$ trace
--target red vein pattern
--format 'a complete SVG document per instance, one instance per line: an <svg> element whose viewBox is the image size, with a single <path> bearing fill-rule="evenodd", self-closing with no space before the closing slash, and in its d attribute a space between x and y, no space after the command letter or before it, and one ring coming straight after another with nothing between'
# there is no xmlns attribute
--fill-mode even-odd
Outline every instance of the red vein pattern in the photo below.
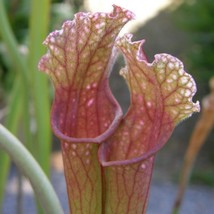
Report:
<svg viewBox="0 0 214 214"><path fill-rule="evenodd" d="M97 154L98 144L102 142L113 133L119 124L120 119L122 115L121 109L111 93L108 84L108 77L116 55L115 49L113 48L115 40L120 30L126 22L133 18L133 14L129 11L114 5L114 9L112 13L77 13L73 21L68 21L64 23L61 30L55 31L48 36L44 43L50 51L40 60L39 69L47 73L51 78L54 84L55 90L55 97L52 109L51 123L55 135L59 137L61 141L65 175L67 184L70 208L70 213L79 214L97 214L102 213L102 191L101 168L98 162Z"/></svg>
<svg viewBox="0 0 214 214"><path fill-rule="evenodd" d="M117 40L116 45L122 52L126 60L127 66L121 70L121 73L126 80L130 89L131 99L131 105L127 114L123 119L115 132L105 143L101 144L99 151L99 156L101 164L105 167L104 171L105 177L105 214L141 214L146 212L146 208L148 195L155 155L158 150L166 143L177 123L200 109L199 103L193 103L192 98L196 91L195 83L191 76L184 71L182 63L176 58L170 55L164 54L156 55L153 63L148 63L142 49L143 41L135 42L131 42L131 35L126 35Z"/></svg>
<svg viewBox="0 0 214 214"><path fill-rule="evenodd" d="M52 79L55 89L55 99L52 107L51 122L54 133L60 139L61 143L70 209L70 213L79 214L141 214L146 212L147 201L155 156L156 152L166 143L176 125L182 120L199 110L199 103L193 103L192 98L196 91L195 83L191 76L184 71L182 63L175 57L165 54L156 55L153 63L148 63L142 49L143 41L131 42L131 35L126 35L120 38L116 39L120 30L126 22L133 18L133 13L114 5L113 13L77 13L73 21L68 21L64 23L61 30L55 31L48 36L44 43L50 51L40 60L39 69L47 73ZM109 89L108 80L113 63L116 57L116 47L122 52L126 60L127 66L120 71L129 86L131 97L131 105L127 114L123 119L120 107Z"/></svg>

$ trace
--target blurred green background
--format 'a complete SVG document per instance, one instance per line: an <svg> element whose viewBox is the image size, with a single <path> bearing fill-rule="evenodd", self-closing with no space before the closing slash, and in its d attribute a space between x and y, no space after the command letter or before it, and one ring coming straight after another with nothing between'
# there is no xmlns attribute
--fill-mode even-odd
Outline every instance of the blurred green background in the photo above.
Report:
<svg viewBox="0 0 214 214"><path fill-rule="evenodd" d="M0 0L0 114L0 118L2 123L24 142L26 142L26 146L37 159L47 175L50 175L50 159L52 148L52 136L49 122L50 104L53 97L53 90L45 74L37 71L37 65L40 58L46 51L42 44L42 42L50 31L60 28L64 20L73 18L73 14L77 12L86 10L84 0L55 0L51 1L47 0ZM149 20L144 24L135 30L133 40L146 38L145 51L150 61L152 61L155 54L164 52L174 55L183 61L185 66L185 70L195 78L198 86L198 91L194 99L201 101L202 98L209 93L208 81L214 74L214 27L213 22L214 0L190 0L182 1L178 5L176 0L167 8L161 11L153 18ZM178 176L182 161L183 156L193 129L199 115L198 113L177 128L170 140L172 143L167 144L165 150L160 152L157 158L157 162L155 170L154 179L168 179L175 180ZM196 162L192 177L192 182L214 186L214 172L213 168L214 162L214 132L212 130ZM116 64L110 80L112 89L115 95L125 111L127 110L129 103L129 97L126 85L118 73L119 69L123 65L123 61L119 60ZM10 162L7 156L0 151L0 204L3 198L5 184L10 166ZM167 164L173 161L176 166L169 172ZM38 206L38 212L42 212Z"/></svg>

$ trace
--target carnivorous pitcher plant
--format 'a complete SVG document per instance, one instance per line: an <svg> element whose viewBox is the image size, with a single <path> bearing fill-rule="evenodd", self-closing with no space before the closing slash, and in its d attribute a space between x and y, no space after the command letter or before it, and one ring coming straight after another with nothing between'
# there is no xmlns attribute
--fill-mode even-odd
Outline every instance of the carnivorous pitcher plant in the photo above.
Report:
<svg viewBox="0 0 214 214"><path fill-rule="evenodd" d="M63 24L62 29L51 33L44 42L48 49L48 53L42 57L39 63L39 69L49 75L55 87L55 97L52 109L51 122L54 133L60 139L69 200L70 212L76 214L102 214L140 214L145 213L155 156L157 152L168 140L175 126L182 120L188 117L194 112L199 111L199 102L193 103L192 98L196 91L195 83L192 77L184 71L182 62L168 54L156 54L153 62L149 63L143 51L144 40L133 42L131 40L132 35L128 34L119 37L118 33L125 24L135 16L130 11L114 5L112 13L77 13L72 21L67 21ZM129 87L131 103L127 114L123 116L121 108L112 94L108 82L111 70L119 50L127 61L125 67L121 69L120 73L125 79Z"/></svg>

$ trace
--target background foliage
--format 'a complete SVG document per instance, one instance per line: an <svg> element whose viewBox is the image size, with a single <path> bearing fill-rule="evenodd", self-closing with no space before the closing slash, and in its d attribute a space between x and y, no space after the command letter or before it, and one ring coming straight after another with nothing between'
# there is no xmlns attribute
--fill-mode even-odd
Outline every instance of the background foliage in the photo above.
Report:
<svg viewBox="0 0 214 214"><path fill-rule="evenodd" d="M179 27L187 32L191 38L192 42L192 45L190 49L186 54L187 62L191 70L198 79L200 81L204 81L208 82L209 78L214 75L214 32L213 18L214 4L214 0L186 0L175 12L174 17L176 22Z"/></svg>

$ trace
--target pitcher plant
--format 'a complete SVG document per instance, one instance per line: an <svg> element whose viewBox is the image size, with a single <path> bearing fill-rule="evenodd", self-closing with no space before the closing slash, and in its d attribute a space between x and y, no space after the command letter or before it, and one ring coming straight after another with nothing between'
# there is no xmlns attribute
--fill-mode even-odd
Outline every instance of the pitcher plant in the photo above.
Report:
<svg viewBox="0 0 214 214"><path fill-rule="evenodd" d="M105 214L141 214L146 212L149 190L154 162L156 153L162 148L169 138L173 130L178 123L200 109L198 102L193 103L192 98L196 92L196 86L192 77L184 71L183 62L168 54L156 54L153 62L149 63L143 49L144 40L132 42L132 34L118 35L121 29L128 21L134 18L135 14L114 4L112 13L86 13L80 12L75 15L74 20L65 22L60 30L52 32L44 42L48 49L48 53L42 57L39 63L39 69L49 75L55 88L55 98L52 106L51 123L54 134L60 139L70 208L70 213L79 214ZM120 73L125 79L129 87L131 104L127 113L124 117L120 106L114 97L109 86L109 76L118 53L122 52L126 63L125 67L121 69Z"/></svg>

